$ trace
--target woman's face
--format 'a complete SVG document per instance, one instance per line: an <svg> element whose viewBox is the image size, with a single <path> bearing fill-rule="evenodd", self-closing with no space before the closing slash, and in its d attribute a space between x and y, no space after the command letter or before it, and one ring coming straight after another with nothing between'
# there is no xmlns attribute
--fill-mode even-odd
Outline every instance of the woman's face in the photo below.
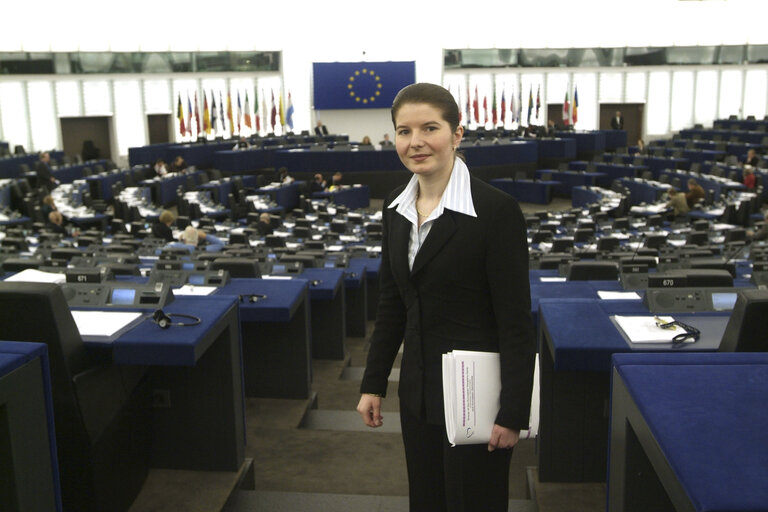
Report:
<svg viewBox="0 0 768 512"><path fill-rule="evenodd" d="M443 173L450 173L454 163L455 153L453 148L458 146L464 130L460 126L453 132L448 122L443 119L441 111L431 105L423 103L406 103L399 108L395 120L395 144L398 155L405 166L412 172L419 175L439 175Z"/></svg>

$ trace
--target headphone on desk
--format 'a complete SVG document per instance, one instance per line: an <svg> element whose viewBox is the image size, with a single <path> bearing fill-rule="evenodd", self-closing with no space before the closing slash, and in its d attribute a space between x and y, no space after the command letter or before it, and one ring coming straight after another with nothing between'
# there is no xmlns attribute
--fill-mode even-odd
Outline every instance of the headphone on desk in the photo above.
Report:
<svg viewBox="0 0 768 512"><path fill-rule="evenodd" d="M153 313L152 318L153 322L157 324L161 329L166 329L172 326L194 326L201 323L201 319L195 316L184 314L166 314L160 308ZM188 322L173 322L172 318L180 318L192 320Z"/></svg>

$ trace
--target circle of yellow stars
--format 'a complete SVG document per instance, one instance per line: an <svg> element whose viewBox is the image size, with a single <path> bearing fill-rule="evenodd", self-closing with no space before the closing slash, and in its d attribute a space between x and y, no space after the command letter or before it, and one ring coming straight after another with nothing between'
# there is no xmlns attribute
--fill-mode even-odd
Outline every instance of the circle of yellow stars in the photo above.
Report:
<svg viewBox="0 0 768 512"><path fill-rule="evenodd" d="M382 86L380 76L376 74L374 70L370 70L366 68L362 68L361 70L357 70L349 78L348 88L350 97L359 103L366 104L374 102L379 95L380 97ZM360 79L372 77L375 83L375 88L373 93L366 96L355 92L355 81L359 83Z"/></svg>

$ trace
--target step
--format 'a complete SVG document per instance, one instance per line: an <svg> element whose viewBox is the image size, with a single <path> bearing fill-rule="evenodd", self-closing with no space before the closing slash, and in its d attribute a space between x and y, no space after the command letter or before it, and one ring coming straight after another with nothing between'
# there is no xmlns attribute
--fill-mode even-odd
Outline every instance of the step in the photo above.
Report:
<svg viewBox="0 0 768 512"><path fill-rule="evenodd" d="M300 425L300 428L311 430L322 430L356 432L394 433L398 434L401 433L399 413L395 412L383 412L384 420L382 427L372 428L365 425L362 420L360 414L355 411L311 409L308 409Z"/></svg>
<svg viewBox="0 0 768 512"><path fill-rule="evenodd" d="M341 376L341 380L361 381L363 377L365 368L360 366L348 366L344 368ZM392 368L388 381L399 381L400 377L400 368Z"/></svg>
<svg viewBox="0 0 768 512"><path fill-rule="evenodd" d="M264 491L239 491L231 504L227 507L226 512L266 511L273 512L301 512L305 511L320 512L356 512L365 511L388 512L409 512L408 498L404 496L379 496L357 495L310 493ZM508 512L537 512L538 508L533 500L510 500Z"/></svg>

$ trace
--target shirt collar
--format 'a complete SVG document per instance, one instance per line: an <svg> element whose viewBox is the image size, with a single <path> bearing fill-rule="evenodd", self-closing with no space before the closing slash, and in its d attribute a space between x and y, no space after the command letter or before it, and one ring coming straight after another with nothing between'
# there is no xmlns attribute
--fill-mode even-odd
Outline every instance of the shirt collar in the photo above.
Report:
<svg viewBox="0 0 768 512"><path fill-rule="evenodd" d="M449 181L438 205L429 217L430 221L440 216L446 208L473 217L477 217L472 198L469 171L466 165L460 158L456 157ZM397 209L396 211L415 225L418 221L415 204L418 188L418 178L414 174L405 188L388 207Z"/></svg>

